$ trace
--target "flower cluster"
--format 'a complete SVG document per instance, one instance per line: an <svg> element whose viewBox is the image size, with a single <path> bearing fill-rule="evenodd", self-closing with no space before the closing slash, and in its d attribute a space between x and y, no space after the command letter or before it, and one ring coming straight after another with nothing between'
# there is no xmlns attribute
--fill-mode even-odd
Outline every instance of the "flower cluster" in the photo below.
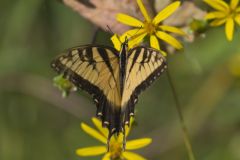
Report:
<svg viewBox="0 0 240 160"><path fill-rule="evenodd" d="M180 6L180 1L176 1L170 4L162 10L153 18L151 18L146 9L142 1L143 0L137 0L137 3L144 18L144 20L142 21L138 19L128 15L121 13L117 14L116 19L120 22L126 25L133 27L133 29L131 29L122 34L118 39L115 34L112 38L112 41L116 49L120 50L121 44L126 36L130 40L129 43L130 48L138 45L146 40L150 42L150 47L154 48L160 51L164 55L166 56L165 47L161 47L162 42L166 43L177 49L181 49L183 48L182 44L172 35L185 36L186 34L182 29L172 26L164 25L164 20L171 16ZM216 27L225 24L225 33L228 40L232 42L235 25L234 23L240 24L240 11L239 0L230 0L229 4L222 0L205 0L203 1L217 11L212 11L206 14L205 19L211 21L209 26Z"/></svg>
<svg viewBox="0 0 240 160"><path fill-rule="evenodd" d="M169 5L161 11L152 19L151 18L148 13L142 1L143 0L137 0L137 3L144 18L144 22L128 15L120 13L116 17L118 21L124 24L131 26L135 28L125 32L124 34L120 36L120 40L122 41L127 37L130 39L129 44L130 44L130 48L142 42L147 35L150 39L150 45L151 47L161 51L162 54L166 56L166 52L164 52L160 46L159 41L160 40L164 41L172 46L177 49L182 49L183 47L181 43L175 38L171 35L168 33L172 33L183 36L186 34L180 29L172 26L164 25L162 22L170 16L177 10L180 5L180 4L179 0ZM120 49L120 45L119 41L115 38L112 38L115 48Z"/></svg>
<svg viewBox="0 0 240 160"><path fill-rule="evenodd" d="M105 154L104 155L102 159L103 160L114 160L118 159L123 160L121 159L128 160L146 160L143 157L135 153L131 152L131 150L135 150L146 146L150 144L152 140L149 138L143 138L139 139L131 140L126 143L126 151L123 152L122 145L123 141L122 143L123 136L120 132L120 136L113 136L110 141L109 148L109 152L107 152L106 144L107 144L108 131L107 129L102 127L102 123L96 118L92 118L93 123L97 129L97 130L91 127L84 123L81 123L81 128L88 134L99 141L105 145L88 147L86 148L80 148L76 150L76 154L83 157L90 156L96 156ZM126 136L128 136L131 128L132 120L130 126L131 127L126 127Z"/></svg>
<svg viewBox="0 0 240 160"><path fill-rule="evenodd" d="M236 22L239 26L240 24L240 11L239 0L231 0L229 4L222 0L204 0L205 4L206 3L213 8L217 10L215 11L209 12L206 16L205 18L208 20L212 20L212 23L211 21L210 26L214 26L212 27L219 26L225 24L225 32L226 36L229 41L232 41L233 37L234 29L234 22Z"/></svg>

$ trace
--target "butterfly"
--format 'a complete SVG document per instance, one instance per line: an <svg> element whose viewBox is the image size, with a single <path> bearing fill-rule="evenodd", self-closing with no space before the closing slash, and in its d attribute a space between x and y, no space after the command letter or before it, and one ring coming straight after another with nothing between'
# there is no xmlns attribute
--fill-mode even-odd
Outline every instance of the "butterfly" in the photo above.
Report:
<svg viewBox="0 0 240 160"><path fill-rule="evenodd" d="M113 134L121 132L125 135L125 125L129 125L130 121L130 117L134 116L134 109L136 102L137 104L139 94L149 86L163 73L167 66L165 57L158 50L141 46L138 46L128 50L128 40L127 37L121 45L120 51L118 51L114 48L102 45L85 45L72 48L69 49L52 61L51 65L54 70L60 73L77 87L86 91L92 96L97 107L97 111L96 115L102 120L103 127L107 127L109 131L108 141Z"/></svg>

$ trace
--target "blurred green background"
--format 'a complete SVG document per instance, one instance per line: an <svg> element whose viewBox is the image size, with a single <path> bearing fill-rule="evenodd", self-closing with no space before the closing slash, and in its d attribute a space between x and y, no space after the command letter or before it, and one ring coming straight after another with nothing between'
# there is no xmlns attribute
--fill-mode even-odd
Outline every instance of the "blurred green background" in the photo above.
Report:
<svg viewBox="0 0 240 160"><path fill-rule="evenodd" d="M62 100L60 91L52 85L52 79L56 74L50 67L50 61L63 50L70 47L91 42L94 26L67 7L55 0L17 0L13 1L1 0L0 5L0 104L0 160L57 160L98 159L102 157L87 158L77 157L75 153L76 148L101 144L87 135L80 128L80 123L85 122L92 125L90 117L95 116L95 107L89 96L82 92L71 94L69 98ZM194 151L198 160L240 160L240 78L233 70L240 72L240 37L239 26L232 42L227 42L224 33L224 28L209 29L205 38L199 38L192 44L186 43L184 52L169 57L169 66L171 75L183 108L184 115L190 132ZM153 144L136 152L151 160L155 159L168 160L186 160L187 156L177 115L172 94L166 74L141 95L137 108L137 122L128 139L147 137L153 138ZM100 33L97 42L101 44L110 43L108 34Z"/></svg>

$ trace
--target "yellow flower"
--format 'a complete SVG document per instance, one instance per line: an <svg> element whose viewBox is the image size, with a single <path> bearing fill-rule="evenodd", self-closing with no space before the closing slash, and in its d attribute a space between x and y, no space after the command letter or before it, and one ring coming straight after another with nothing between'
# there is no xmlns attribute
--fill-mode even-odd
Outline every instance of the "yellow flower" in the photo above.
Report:
<svg viewBox="0 0 240 160"><path fill-rule="evenodd" d="M135 153L129 151L134 150L135 150L146 146L150 144L152 140L152 139L148 138L144 138L133 140L127 141L126 146L126 151L123 151L122 146L123 134L121 133L117 136L113 136L110 141L109 146L109 152L107 152L107 146L106 148L108 134L108 130L105 128L103 128L101 122L96 118L92 118L92 121L98 130L95 129L91 127L84 123L81 123L81 128L89 135L103 143L105 145L84 148L80 148L76 150L76 154L79 156L96 156L104 154L102 160L119 160L117 159L123 160L121 159L128 160L133 160L131 159L138 160L145 160L145 158ZM131 126L129 127L126 128L126 136L129 134Z"/></svg>
<svg viewBox="0 0 240 160"><path fill-rule="evenodd" d="M205 4L206 3L213 8L217 10L215 11L213 11L207 14L205 18L208 20L214 20L209 24L213 27L223 25L225 22L225 32L226 36L229 41L232 41L233 37L234 27L234 20L239 26L240 24L240 11L239 0L231 0L229 4L222 0L204 0Z"/></svg>
<svg viewBox="0 0 240 160"><path fill-rule="evenodd" d="M145 8L143 3L142 0L137 0L138 5L144 17L144 21L141 21L135 18L128 15L124 14L121 13L117 14L117 20L122 23L136 28L132 29L126 32L121 36L121 40L126 37L130 37L130 44L131 40L133 44L136 44L141 43L145 36L149 35L150 37L150 46L156 49L161 50L159 45L158 38L162 40L176 48L179 49L183 48L182 44L176 39L174 37L167 33L168 32L174 33L180 35L185 35L185 34L182 30L172 26L164 25L161 23L167 18L180 6L180 2L178 1L172 3L165 8L161 11L152 19L150 17L147 12L146 8Z"/></svg>

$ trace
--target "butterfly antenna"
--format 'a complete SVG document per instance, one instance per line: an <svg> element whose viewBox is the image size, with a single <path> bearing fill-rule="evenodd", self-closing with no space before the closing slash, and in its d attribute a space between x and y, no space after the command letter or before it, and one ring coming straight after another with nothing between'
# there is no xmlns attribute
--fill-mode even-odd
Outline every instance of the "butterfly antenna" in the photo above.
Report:
<svg viewBox="0 0 240 160"><path fill-rule="evenodd" d="M109 133L108 135L107 142L107 152L111 151L110 150L110 142L112 134L113 133Z"/></svg>
<svg viewBox="0 0 240 160"><path fill-rule="evenodd" d="M113 35L114 35L114 33L108 25L107 24L107 28L109 32ZM120 43L122 43L120 40L120 39L117 34L116 36Z"/></svg>
<svg viewBox="0 0 240 160"><path fill-rule="evenodd" d="M114 34L110 27L108 26L110 25L107 25L107 29L113 36Z"/></svg>
<svg viewBox="0 0 240 160"><path fill-rule="evenodd" d="M127 40L131 40L131 38L135 36L140 30L141 29L144 27L140 26L138 30L136 31L137 32L132 35L128 34L129 35L129 39Z"/></svg>

